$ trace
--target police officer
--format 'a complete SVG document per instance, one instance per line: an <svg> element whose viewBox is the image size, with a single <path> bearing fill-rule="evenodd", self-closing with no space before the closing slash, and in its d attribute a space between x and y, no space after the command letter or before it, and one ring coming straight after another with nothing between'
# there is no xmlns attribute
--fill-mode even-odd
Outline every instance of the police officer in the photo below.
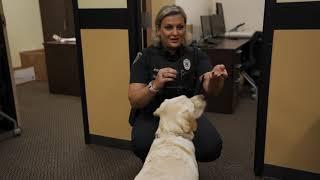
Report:
<svg viewBox="0 0 320 180"><path fill-rule="evenodd" d="M131 68L131 74L128 95L132 108L139 110L131 120L132 130L132 143L134 152L143 162L146 157L153 141L155 132L158 127L159 118L154 116L153 113L163 100L184 94L190 97L196 93L198 84L205 94L209 95L219 93L223 86L224 80L228 75L224 65L217 65L212 68L207 56L197 48L188 46L189 40L191 36L186 33L186 24L187 18L185 12L181 7L174 5L171 5L161 8L155 19L156 35L153 45L145 49L136 56ZM193 140L195 147L196 157L198 161L208 162L217 159L220 155L222 147L222 141L217 131L211 123L203 116L197 120L198 126Z"/></svg>

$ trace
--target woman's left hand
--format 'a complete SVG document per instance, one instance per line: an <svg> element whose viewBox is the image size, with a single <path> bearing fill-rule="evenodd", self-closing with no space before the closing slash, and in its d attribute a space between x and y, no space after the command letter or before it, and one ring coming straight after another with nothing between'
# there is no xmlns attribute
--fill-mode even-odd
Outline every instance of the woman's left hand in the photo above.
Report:
<svg viewBox="0 0 320 180"><path fill-rule="evenodd" d="M212 71L208 72L203 75L204 77L203 87L205 91L209 94L212 94L217 95L222 89L224 85L224 81L228 76L228 74L224 65L223 64L219 64L213 67Z"/></svg>

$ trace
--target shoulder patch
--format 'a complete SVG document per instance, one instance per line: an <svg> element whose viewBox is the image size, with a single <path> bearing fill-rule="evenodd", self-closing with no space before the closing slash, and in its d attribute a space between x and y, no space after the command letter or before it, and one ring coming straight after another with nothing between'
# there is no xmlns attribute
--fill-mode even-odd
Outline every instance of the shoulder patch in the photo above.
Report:
<svg viewBox="0 0 320 180"><path fill-rule="evenodd" d="M142 52L138 52L133 62L134 65L139 59L141 59L141 58L143 54Z"/></svg>

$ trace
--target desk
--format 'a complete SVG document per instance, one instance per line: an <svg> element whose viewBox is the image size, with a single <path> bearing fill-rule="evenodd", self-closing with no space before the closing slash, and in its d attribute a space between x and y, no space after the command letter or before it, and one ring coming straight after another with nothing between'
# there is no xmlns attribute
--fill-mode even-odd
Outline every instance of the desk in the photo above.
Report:
<svg viewBox="0 0 320 180"><path fill-rule="evenodd" d="M221 39L220 43L216 45L212 45L208 44L208 45L203 44L199 47L205 52L206 52L209 57L210 61L213 66L217 64L224 64L228 73L229 77L225 81L224 87L220 95L214 96L208 98L208 103L206 111L208 112L212 112L225 113L229 114L233 113L235 108L238 101L238 94L240 79L240 69L242 50L245 45L251 40L249 39Z"/></svg>
<svg viewBox="0 0 320 180"><path fill-rule="evenodd" d="M44 44L46 60L49 88L50 93L63 94L67 95L80 96L80 85L79 78L77 57L76 44L75 42L70 42L62 43L54 41L49 42L45 42Z"/></svg>

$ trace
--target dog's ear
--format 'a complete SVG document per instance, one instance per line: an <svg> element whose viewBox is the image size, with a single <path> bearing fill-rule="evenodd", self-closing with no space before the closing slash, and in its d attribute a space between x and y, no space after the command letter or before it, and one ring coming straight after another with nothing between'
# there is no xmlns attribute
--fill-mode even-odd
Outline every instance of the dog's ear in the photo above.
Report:
<svg viewBox="0 0 320 180"><path fill-rule="evenodd" d="M156 109L153 113L154 116L160 116L160 115L162 111L161 105L160 107Z"/></svg>
<svg viewBox="0 0 320 180"><path fill-rule="evenodd" d="M191 133L189 132L193 131L193 126L194 126L192 122L194 118L192 114L189 109L186 109L182 112L181 113L182 115L180 116L181 118L180 124L184 133Z"/></svg>
<svg viewBox="0 0 320 180"><path fill-rule="evenodd" d="M194 97L190 98L194 105L194 112L195 110L194 114L196 119L200 117L204 111L205 110L206 102L204 99L204 96L202 95L195 95L197 96L192 96Z"/></svg>
<svg viewBox="0 0 320 180"><path fill-rule="evenodd" d="M157 108L153 113L154 116L160 116L160 115L162 112L167 101L167 99L163 100L165 101L160 105L161 106Z"/></svg>
<svg viewBox="0 0 320 180"><path fill-rule="evenodd" d="M192 132L193 131L196 131L197 129L197 123L196 119L190 119L191 123L190 121L191 127Z"/></svg>

